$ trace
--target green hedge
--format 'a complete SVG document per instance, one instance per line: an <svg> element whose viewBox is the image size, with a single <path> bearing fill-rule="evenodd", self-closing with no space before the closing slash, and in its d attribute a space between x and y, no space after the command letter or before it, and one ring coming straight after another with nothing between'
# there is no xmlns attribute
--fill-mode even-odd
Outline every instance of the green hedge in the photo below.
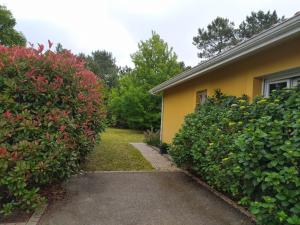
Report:
<svg viewBox="0 0 300 225"><path fill-rule="evenodd" d="M38 49L19 47L6 48L0 45L0 169L0 213L9 214L15 208L30 210L35 208L44 200L39 194L40 188L55 182L63 181L78 170L80 161L93 149L98 132L102 131L104 127L104 114L102 108L101 86L96 77L93 73L85 69L84 62L67 51L56 53L49 50L43 52L43 45L39 45Z"/></svg>
<svg viewBox="0 0 300 225"><path fill-rule="evenodd" d="M226 193L250 209L257 219L258 223L262 225L293 224L300 224L300 88L273 92L269 98L256 98L253 103L248 103L245 97L240 98L224 96L218 92L203 105L198 108L195 113L188 115L183 126L176 135L170 150L171 155L176 163L181 166L193 171L209 184L218 190Z"/></svg>

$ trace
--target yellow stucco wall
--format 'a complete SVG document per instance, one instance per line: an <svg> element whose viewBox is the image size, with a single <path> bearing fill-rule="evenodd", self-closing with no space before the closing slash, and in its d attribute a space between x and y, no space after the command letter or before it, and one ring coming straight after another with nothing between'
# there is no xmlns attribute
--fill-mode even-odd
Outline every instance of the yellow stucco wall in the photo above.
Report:
<svg viewBox="0 0 300 225"><path fill-rule="evenodd" d="M180 128L184 120L185 115L193 112L196 106L196 91L207 90L208 95L212 95L216 89L220 88L222 92L228 95L234 95L238 96L245 94L252 98L257 95L261 94L262 82L262 76L264 76L276 72L282 71L300 66L300 37L299 37L285 41L279 45L273 46L268 49L216 70L208 73L200 77L196 78L164 91L163 96L163 107L162 130L162 141L169 143L171 142L175 134Z"/></svg>

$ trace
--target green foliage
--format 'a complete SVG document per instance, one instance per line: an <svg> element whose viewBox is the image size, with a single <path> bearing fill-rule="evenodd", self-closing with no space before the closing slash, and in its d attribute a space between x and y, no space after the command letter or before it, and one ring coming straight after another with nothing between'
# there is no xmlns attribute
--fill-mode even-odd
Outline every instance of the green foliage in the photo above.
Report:
<svg viewBox="0 0 300 225"><path fill-rule="evenodd" d="M25 210L31 210L37 207L44 199L38 194L40 188L55 182L63 181L77 171L79 164L94 147L97 133L104 129L104 117L101 93L101 86L93 73L85 69L84 62L67 51L56 53L49 50L44 53L44 45L39 45L38 49L28 48L18 46L9 48L0 45L0 173L0 213L9 214L13 208L19 208Z"/></svg>
<svg viewBox="0 0 300 225"><path fill-rule="evenodd" d="M160 112L159 104L160 98L156 96L152 96L148 93L146 89L141 86L137 86L133 80L133 77L130 75L126 75L120 80L119 87L112 90L111 96L109 100L109 105L108 110L111 115L115 117L116 125L119 127L127 127L137 129L142 129L150 127L154 124L156 124L156 127L159 126ZM148 107L154 111L152 112L147 111Z"/></svg>
<svg viewBox="0 0 300 225"><path fill-rule="evenodd" d="M15 30L14 28L16 24L16 20L13 17L12 13L4 6L0 6L0 44L2 45L9 46L18 45L25 46L26 44L26 40L23 34Z"/></svg>
<svg viewBox="0 0 300 225"><path fill-rule="evenodd" d="M135 82L137 86L141 86L149 90L156 85L160 83L181 72L182 68L182 63L177 62L177 56L174 52L172 47L169 47L167 43L156 33L152 32L151 38L145 41L141 41L138 45L138 51L134 53L131 57L135 67L132 73Z"/></svg>
<svg viewBox="0 0 300 225"><path fill-rule="evenodd" d="M177 61L177 57L172 48L169 48L168 44L161 39L159 35L154 32L149 40L139 42L139 50L131 56L135 67L126 74L122 75L118 87L114 88L112 91L108 109L115 118L118 127L127 127L135 129L148 129L152 127L155 129L159 128L160 121L161 97L151 95L148 91L153 87L175 75L181 72L183 64Z"/></svg>
<svg viewBox="0 0 300 225"><path fill-rule="evenodd" d="M104 50L98 50L93 52L92 51L91 55L85 56L84 54L80 54L80 57L84 58L87 63L86 65L88 69L92 71L94 73L100 78L101 78L106 86L106 87L111 88L116 86L118 82L118 68L116 64L116 61L112 54L113 53L108 52Z"/></svg>
<svg viewBox="0 0 300 225"><path fill-rule="evenodd" d="M148 144L148 145L157 146L155 147L160 147L160 132L159 130L155 131L151 128L151 129L145 131L144 134L144 142Z"/></svg>
<svg viewBox="0 0 300 225"><path fill-rule="evenodd" d="M273 25L284 20L284 17L278 18L277 14L275 10L271 13L269 10L266 14L261 10L257 12L251 12L251 15L246 17L245 21L242 22L237 29L234 27L234 23L225 18L218 17L211 22L207 27L207 29L199 28L197 36L193 37L193 44L201 51L198 53L198 57L205 60L215 56L223 51L228 49L234 46L240 42L252 37L254 35L259 33L264 30L269 28Z"/></svg>
<svg viewBox="0 0 300 225"><path fill-rule="evenodd" d="M121 76L128 74L132 72L132 68L131 68L126 65L127 66L121 67L120 66L118 70L119 72L119 77L123 77Z"/></svg>
<svg viewBox="0 0 300 225"><path fill-rule="evenodd" d="M197 54L199 58L208 59L235 45L237 42L235 35L234 23L225 18L217 17L207 26L207 30L202 29L198 29L198 35L193 38L193 44L201 51Z"/></svg>
<svg viewBox="0 0 300 225"><path fill-rule="evenodd" d="M251 15L246 17L245 21L242 22L239 26L239 28L237 32L240 40L242 40L250 38L254 35L260 33L260 32L269 28L273 25L277 23L284 21L284 17L279 18L275 9L272 13L269 11L265 13L263 11L259 10L258 12L251 12Z"/></svg>
<svg viewBox="0 0 300 225"><path fill-rule="evenodd" d="M252 213L256 216L258 224L278 225L283 224L299 224L300 210L300 136L300 89L276 91L268 98L259 97L250 105L244 98L226 97L219 94L209 99L205 104L200 106L195 113L188 115L182 128L174 139L170 153L177 164L192 170L212 186L221 191L227 193L249 208Z"/></svg>
<svg viewBox="0 0 300 225"><path fill-rule="evenodd" d="M61 43L57 43L55 47L55 52L57 53L61 53L65 51L67 51L67 49L65 49Z"/></svg>
<svg viewBox="0 0 300 225"><path fill-rule="evenodd" d="M245 127L242 133L236 140L236 144L237 154L231 156L229 160L236 166L243 168L238 175L243 179L243 192L244 200L249 201L252 212L257 216L258 221L262 224L300 224L300 155L300 92L299 88L294 90L285 90L280 93L275 93L269 98L258 98L253 104L249 110L250 116L250 120Z"/></svg>
<svg viewBox="0 0 300 225"><path fill-rule="evenodd" d="M169 144L165 143L161 143L159 147L160 149L160 153L163 154L167 154L170 148Z"/></svg>
<svg viewBox="0 0 300 225"><path fill-rule="evenodd" d="M79 57L86 61L86 67L98 76L104 84L104 88L102 92L104 100L104 105L107 107L109 100L111 97L111 88L118 86L119 79L119 75L121 75L126 71L130 71L130 68L126 67L119 69L116 64L116 60L111 53L104 50L98 50L91 53L91 55L86 55L80 52ZM106 119L108 126L114 127L116 124L116 118L111 112L111 110L108 110Z"/></svg>

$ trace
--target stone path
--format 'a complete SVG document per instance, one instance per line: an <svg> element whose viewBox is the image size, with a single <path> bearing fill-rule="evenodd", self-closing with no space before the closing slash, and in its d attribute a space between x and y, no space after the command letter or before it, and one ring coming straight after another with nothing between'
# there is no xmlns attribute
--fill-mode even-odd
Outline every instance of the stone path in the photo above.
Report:
<svg viewBox="0 0 300 225"><path fill-rule="evenodd" d="M172 162L158 153L159 152L153 149L153 148L144 143L131 143L135 148L139 150L144 157L149 161L156 170L161 171L180 171L180 169L175 166Z"/></svg>

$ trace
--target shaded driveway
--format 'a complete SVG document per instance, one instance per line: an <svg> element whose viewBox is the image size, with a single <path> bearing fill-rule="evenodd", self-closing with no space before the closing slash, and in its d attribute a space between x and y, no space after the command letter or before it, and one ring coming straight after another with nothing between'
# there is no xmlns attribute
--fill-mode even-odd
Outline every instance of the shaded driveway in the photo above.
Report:
<svg viewBox="0 0 300 225"><path fill-rule="evenodd" d="M47 211L42 218L39 225L245 225L251 224L248 219L226 203L201 186L182 172L98 172L94 173L89 173L72 178L66 186L68 194L65 200L50 205Z"/></svg>

